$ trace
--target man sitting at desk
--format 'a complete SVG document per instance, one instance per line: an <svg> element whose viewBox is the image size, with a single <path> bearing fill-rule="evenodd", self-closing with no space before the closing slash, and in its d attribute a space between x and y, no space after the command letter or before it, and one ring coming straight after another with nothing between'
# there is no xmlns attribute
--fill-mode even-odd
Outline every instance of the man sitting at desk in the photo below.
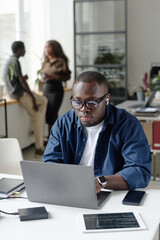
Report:
<svg viewBox="0 0 160 240"><path fill-rule="evenodd" d="M151 155L149 145L148 143L142 127L138 119L123 109L119 109L109 103L108 85L105 77L100 73L92 71L88 71L79 75L73 85L72 91L71 104L74 109L65 114L56 121L52 128L49 140L44 154L42 158L44 162L49 162L71 164L78 164L82 165L93 166L94 170L97 193L101 190L102 186L108 189L120 190L142 188L147 186L151 177ZM101 178L96 178L99 176L104 176Z"/></svg>

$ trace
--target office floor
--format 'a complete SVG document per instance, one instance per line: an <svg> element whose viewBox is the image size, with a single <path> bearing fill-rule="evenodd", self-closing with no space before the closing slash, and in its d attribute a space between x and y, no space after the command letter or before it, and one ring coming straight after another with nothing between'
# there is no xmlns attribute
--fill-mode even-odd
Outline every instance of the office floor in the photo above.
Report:
<svg viewBox="0 0 160 240"><path fill-rule="evenodd" d="M23 156L24 160L39 161L41 162L42 161L41 156L35 157L34 151L34 149L35 151L34 146L31 146L27 148L22 151L23 152ZM147 188L158 189L160 189L160 180L156 180L156 181L151 180Z"/></svg>
<svg viewBox="0 0 160 240"><path fill-rule="evenodd" d="M34 145L30 145L32 146L26 148L22 150L24 160L38 161L42 161L42 160L41 156L37 156L37 154L35 157L35 149Z"/></svg>

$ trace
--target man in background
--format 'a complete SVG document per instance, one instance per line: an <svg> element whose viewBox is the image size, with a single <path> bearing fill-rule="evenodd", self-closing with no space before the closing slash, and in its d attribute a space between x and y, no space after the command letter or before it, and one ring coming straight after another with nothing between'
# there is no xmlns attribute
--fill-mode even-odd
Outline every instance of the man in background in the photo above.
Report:
<svg viewBox="0 0 160 240"><path fill-rule="evenodd" d="M88 71L79 75L73 85L72 94L70 101L73 109L65 114L56 121L52 128L49 140L44 154L42 158L44 162L62 163L69 164L77 164L81 165L92 166L94 170L95 180L97 192L104 188L116 190L121 190L143 188L147 186L151 177L151 154L148 142L140 122L137 118L123 109L119 109L109 103L109 97L107 80L100 72Z"/></svg>
<svg viewBox="0 0 160 240"><path fill-rule="evenodd" d="M22 106L24 107L31 118L32 125L34 133L35 139L35 154L38 155L42 155L44 151L43 150L43 127L44 123L47 104L47 99L43 96L41 96L31 91L27 82L25 81L29 78L28 77L27 75L22 75L21 66L19 60L19 58L24 56L25 54L25 47L23 42L19 41L14 41L16 42L13 42L11 47L13 54L6 63L4 69L3 78L6 90L7 95L11 98L13 99L17 99ZM19 118L19 121L21 121L21 118Z"/></svg>

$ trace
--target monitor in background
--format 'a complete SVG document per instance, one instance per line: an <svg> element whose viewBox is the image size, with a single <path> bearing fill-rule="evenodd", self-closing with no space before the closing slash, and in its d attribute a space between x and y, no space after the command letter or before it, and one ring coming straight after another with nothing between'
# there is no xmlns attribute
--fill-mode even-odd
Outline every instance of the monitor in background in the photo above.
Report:
<svg viewBox="0 0 160 240"><path fill-rule="evenodd" d="M156 76L158 75L158 71L160 70L160 63L158 62L154 62L152 63L151 64L150 76L150 80L151 79Z"/></svg>

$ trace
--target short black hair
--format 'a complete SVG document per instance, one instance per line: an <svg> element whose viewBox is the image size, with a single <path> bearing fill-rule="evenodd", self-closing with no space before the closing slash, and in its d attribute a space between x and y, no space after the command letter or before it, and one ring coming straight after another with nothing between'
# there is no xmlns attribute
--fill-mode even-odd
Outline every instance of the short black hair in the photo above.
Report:
<svg viewBox="0 0 160 240"><path fill-rule="evenodd" d="M21 41L16 41L12 43L11 48L13 53L18 53L16 52L20 49L24 49L25 47L24 48L24 43Z"/></svg>
<svg viewBox="0 0 160 240"><path fill-rule="evenodd" d="M96 81L99 85L104 84L104 85L108 90L108 84L107 80L104 75L103 76L100 72L92 71L86 71L82 73L78 76L73 84L73 85L78 82L85 82L89 83L93 81Z"/></svg>

